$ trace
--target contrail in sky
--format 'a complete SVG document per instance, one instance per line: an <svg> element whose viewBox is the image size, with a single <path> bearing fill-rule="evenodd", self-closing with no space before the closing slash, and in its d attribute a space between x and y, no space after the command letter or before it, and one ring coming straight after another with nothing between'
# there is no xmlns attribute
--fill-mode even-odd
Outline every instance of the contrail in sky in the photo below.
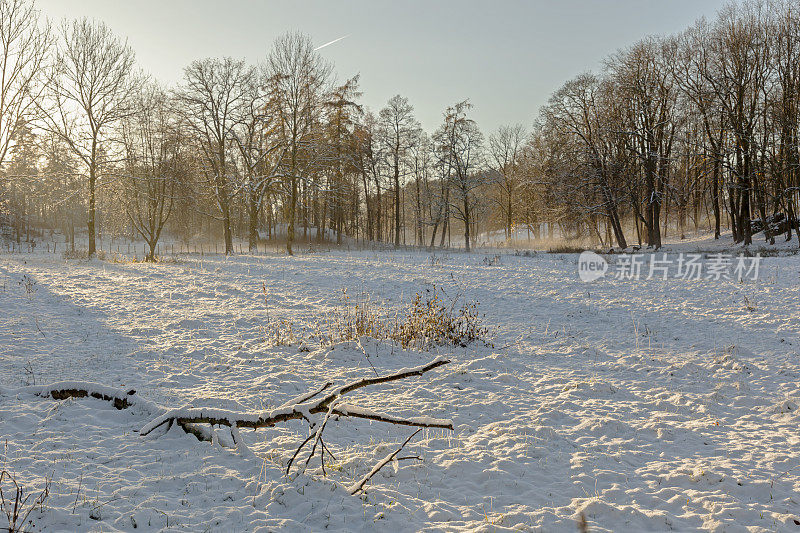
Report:
<svg viewBox="0 0 800 533"><path fill-rule="evenodd" d="M313 50L317 51L344 39L350 36L352 34L348 34L346 35L341 37L333 40L318 47Z"/></svg>

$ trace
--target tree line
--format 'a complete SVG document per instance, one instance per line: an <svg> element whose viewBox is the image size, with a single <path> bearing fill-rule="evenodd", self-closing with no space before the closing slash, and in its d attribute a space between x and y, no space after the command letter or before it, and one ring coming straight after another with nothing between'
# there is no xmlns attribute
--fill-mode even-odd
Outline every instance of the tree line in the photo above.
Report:
<svg viewBox="0 0 800 533"><path fill-rule="evenodd" d="M341 80L305 34L288 33L278 37L258 65L232 58L208 58L191 62L178 85L168 88L140 72L132 49L101 22L82 18L52 27L28 0L0 0L0 221L19 239L48 230L61 232L74 244L76 232L88 234L88 254L95 253L97 234L126 235L147 241L151 261L163 233L188 240L200 236L223 239L226 253L232 253L234 237L246 238L252 251L263 240L283 240L290 255L299 241L326 240L438 246L463 245L468 250L491 232L510 244L522 238L575 237L625 249L635 241L657 248L670 230L680 234L707 225L717 238L729 228L736 243L751 244L754 232L763 231L768 241L798 231L800 88L800 5L779 0L730 4L711 21L702 20L678 35L649 37L605 59L601 72L581 74L557 89L528 130L520 124L500 127L486 138L473 118L469 100L445 108L438 129L424 132L407 97L394 96L376 114L360 103L359 76Z"/></svg>
<svg viewBox="0 0 800 533"><path fill-rule="evenodd" d="M800 190L798 130L800 91L800 3L780 0L727 5L712 22L702 19L681 34L647 38L607 58L600 74L583 74L563 84L546 105L529 149L535 190L550 220L561 220L595 234L597 240L626 247L634 234L638 241L657 248L670 227L683 234L687 225L709 221L717 239L726 225L737 243L752 244L753 233L761 230L772 244L777 233L785 233L787 241L798 230L797 209Z"/></svg>

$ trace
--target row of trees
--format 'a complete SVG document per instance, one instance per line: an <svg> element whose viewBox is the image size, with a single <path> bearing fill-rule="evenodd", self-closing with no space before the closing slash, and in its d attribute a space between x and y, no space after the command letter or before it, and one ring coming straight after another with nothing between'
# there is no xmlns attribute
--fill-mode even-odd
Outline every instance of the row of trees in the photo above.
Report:
<svg viewBox="0 0 800 533"><path fill-rule="evenodd" d="M432 246L450 245L454 228L468 250L482 231L502 232L509 241L523 233L587 237L605 245L627 247L634 231L638 242L658 247L670 226L680 232L709 220L717 238L728 225L736 242L751 243L754 218L781 222L765 226L767 239L774 241L774 232L797 230L800 99L800 6L777 1L730 5L711 23L701 21L681 35L647 39L607 59L601 74L581 74L555 92L530 133L520 125L501 127L486 140L470 115L471 104L465 100L445 109L440 127L430 135L422 129L407 98L397 95L376 114L361 106L358 76L338 82L333 69L315 50L309 37L294 33L280 36L258 66L230 58L197 60L186 68L180 85L167 89L138 72L132 50L101 23L84 19L50 27L27 0L0 0L0 216L15 227L17 239L27 231L61 230L72 240L85 219L90 254L95 252L97 232L143 237L153 260L157 242L165 231L179 237L220 236L231 254L235 235L246 237L252 250L264 238L285 239L288 253L299 239L352 239Z"/></svg>
<svg viewBox="0 0 800 533"><path fill-rule="evenodd" d="M689 219L697 226L703 218L711 219L717 239L726 223L731 229L735 243L751 244L755 218L774 223L763 224L766 237L773 244L776 231L786 231L787 241L797 227L797 209L800 190L798 133L800 102L800 3L776 1L728 5L712 23L702 20L679 35L646 39L608 58L600 75L584 74L566 83L552 97L542 113L542 121L529 148L538 179L535 187L548 207L548 218L580 225L595 233L598 239L627 247L626 221L631 221L639 241L658 247L672 220L682 234Z"/></svg>
<svg viewBox="0 0 800 533"><path fill-rule="evenodd" d="M453 220L461 220L469 247L476 214L476 188L487 179L479 164L482 139L464 101L447 110L442 127L431 139L423 132L407 99L396 95L376 116L359 105L358 77L337 83L332 66L322 59L307 36L289 33L278 38L262 63L254 66L231 58L197 60L187 67L179 87L165 88L138 72L132 50L102 23L85 19L64 23L56 30L41 21L33 5L25 0L1 0L0 14L5 62L3 81L1 100L10 96L13 101L2 106L1 149L11 157L2 159L3 209L15 222L19 239L26 225L61 227L74 240L77 215L85 208L89 255L95 252L100 212L104 226L115 232L134 232L151 246L150 259L164 230L191 235L209 233L209 221L216 220L227 254L233 251L233 233L243 230L253 249L262 235L282 234L290 254L301 223L304 235L347 237L403 243L411 236L418 245L429 235L443 242Z"/></svg>

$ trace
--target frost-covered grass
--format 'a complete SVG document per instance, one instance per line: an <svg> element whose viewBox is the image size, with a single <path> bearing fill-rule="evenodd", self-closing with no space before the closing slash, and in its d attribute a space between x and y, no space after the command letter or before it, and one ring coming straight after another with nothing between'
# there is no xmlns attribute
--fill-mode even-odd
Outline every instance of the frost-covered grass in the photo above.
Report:
<svg viewBox="0 0 800 533"><path fill-rule="evenodd" d="M622 531L710 529L796 530L800 514L800 414L800 256L765 258L759 281L603 280L587 285L578 281L575 254L501 255L500 260L484 261L485 254L336 252L296 256L182 257L178 263L152 264L64 259L53 254L0 255L0 468L37 495L51 479L47 501L31 514L36 529L61 530L322 530L516 529L575 531L582 512L591 531ZM273 408L330 380L337 382L424 363L441 354L453 362L419 378L385 385L357 394L358 406L398 415L452 418L456 431L424 430L400 454L421 457L389 464L354 498L342 488L358 481L411 434L413 429L354 419L329 422L325 440L334 454L323 477L317 461L302 476L284 476L287 461L307 434L300 423L240 433L255 456L237 454L228 432L217 429L216 444L202 442L174 427L167 435L137 435L153 414L137 408L118 410L108 402L93 398L57 400L18 392L23 388L63 381L91 381L122 391L134 389L144 403L166 407L195 406L250 412ZM431 345L419 350L365 336L325 343L304 334L340 309L343 290L379 301L381 316L410 309L415 295L435 287L479 305L483 323L491 329L493 347L476 341L465 346ZM268 325L290 323L295 335L275 342Z"/></svg>

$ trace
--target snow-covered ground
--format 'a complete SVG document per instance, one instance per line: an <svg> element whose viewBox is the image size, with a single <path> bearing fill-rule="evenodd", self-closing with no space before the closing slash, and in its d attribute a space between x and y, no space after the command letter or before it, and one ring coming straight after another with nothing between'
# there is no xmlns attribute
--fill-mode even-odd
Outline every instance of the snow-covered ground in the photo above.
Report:
<svg viewBox="0 0 800 533"><path fill-rule="evenodd" d="M148 264L66 260L47 252L0 256L0 464L34 494L52 477L49 499L31 515L36 530L318 531L515 530L573 531L582 512L591 531L715 530L799 531L800 525L800 256L764 258L758 280L600 280L587 285L578 279L575 254L502 255L499 261L484 261L484 255L371 252L333 252L288 256L182 257L178 263ZM325 438L333 453L324 478L315 459L305 475L284 475L288 459L307 434L306 424L292 423L241 433L255 456L196 439L177 428L141 437L138 432L153 416L153 406L119 410L98 398L55 400L12 390L26 385L78 379L136 392L145 405L214 407L253 412L275 407L329 380L337 382L424 363L442 354L453 362L422 376L355 393L354 404L399 415L452 418L456 430L423 430L402 453L421 457L385 467L358 497L341 488L358 479L414 431L410 428L354 419L331 421ZM402 309L414 294L435 286L478 302L492 331L494 348L479 344L420 353L369 340L323 347L299 338L348 295L366 294L385 308ZM298 340L287 347L272 345L269 324L291 320ZM218 430L223 445L231 433Z"/></svg>

